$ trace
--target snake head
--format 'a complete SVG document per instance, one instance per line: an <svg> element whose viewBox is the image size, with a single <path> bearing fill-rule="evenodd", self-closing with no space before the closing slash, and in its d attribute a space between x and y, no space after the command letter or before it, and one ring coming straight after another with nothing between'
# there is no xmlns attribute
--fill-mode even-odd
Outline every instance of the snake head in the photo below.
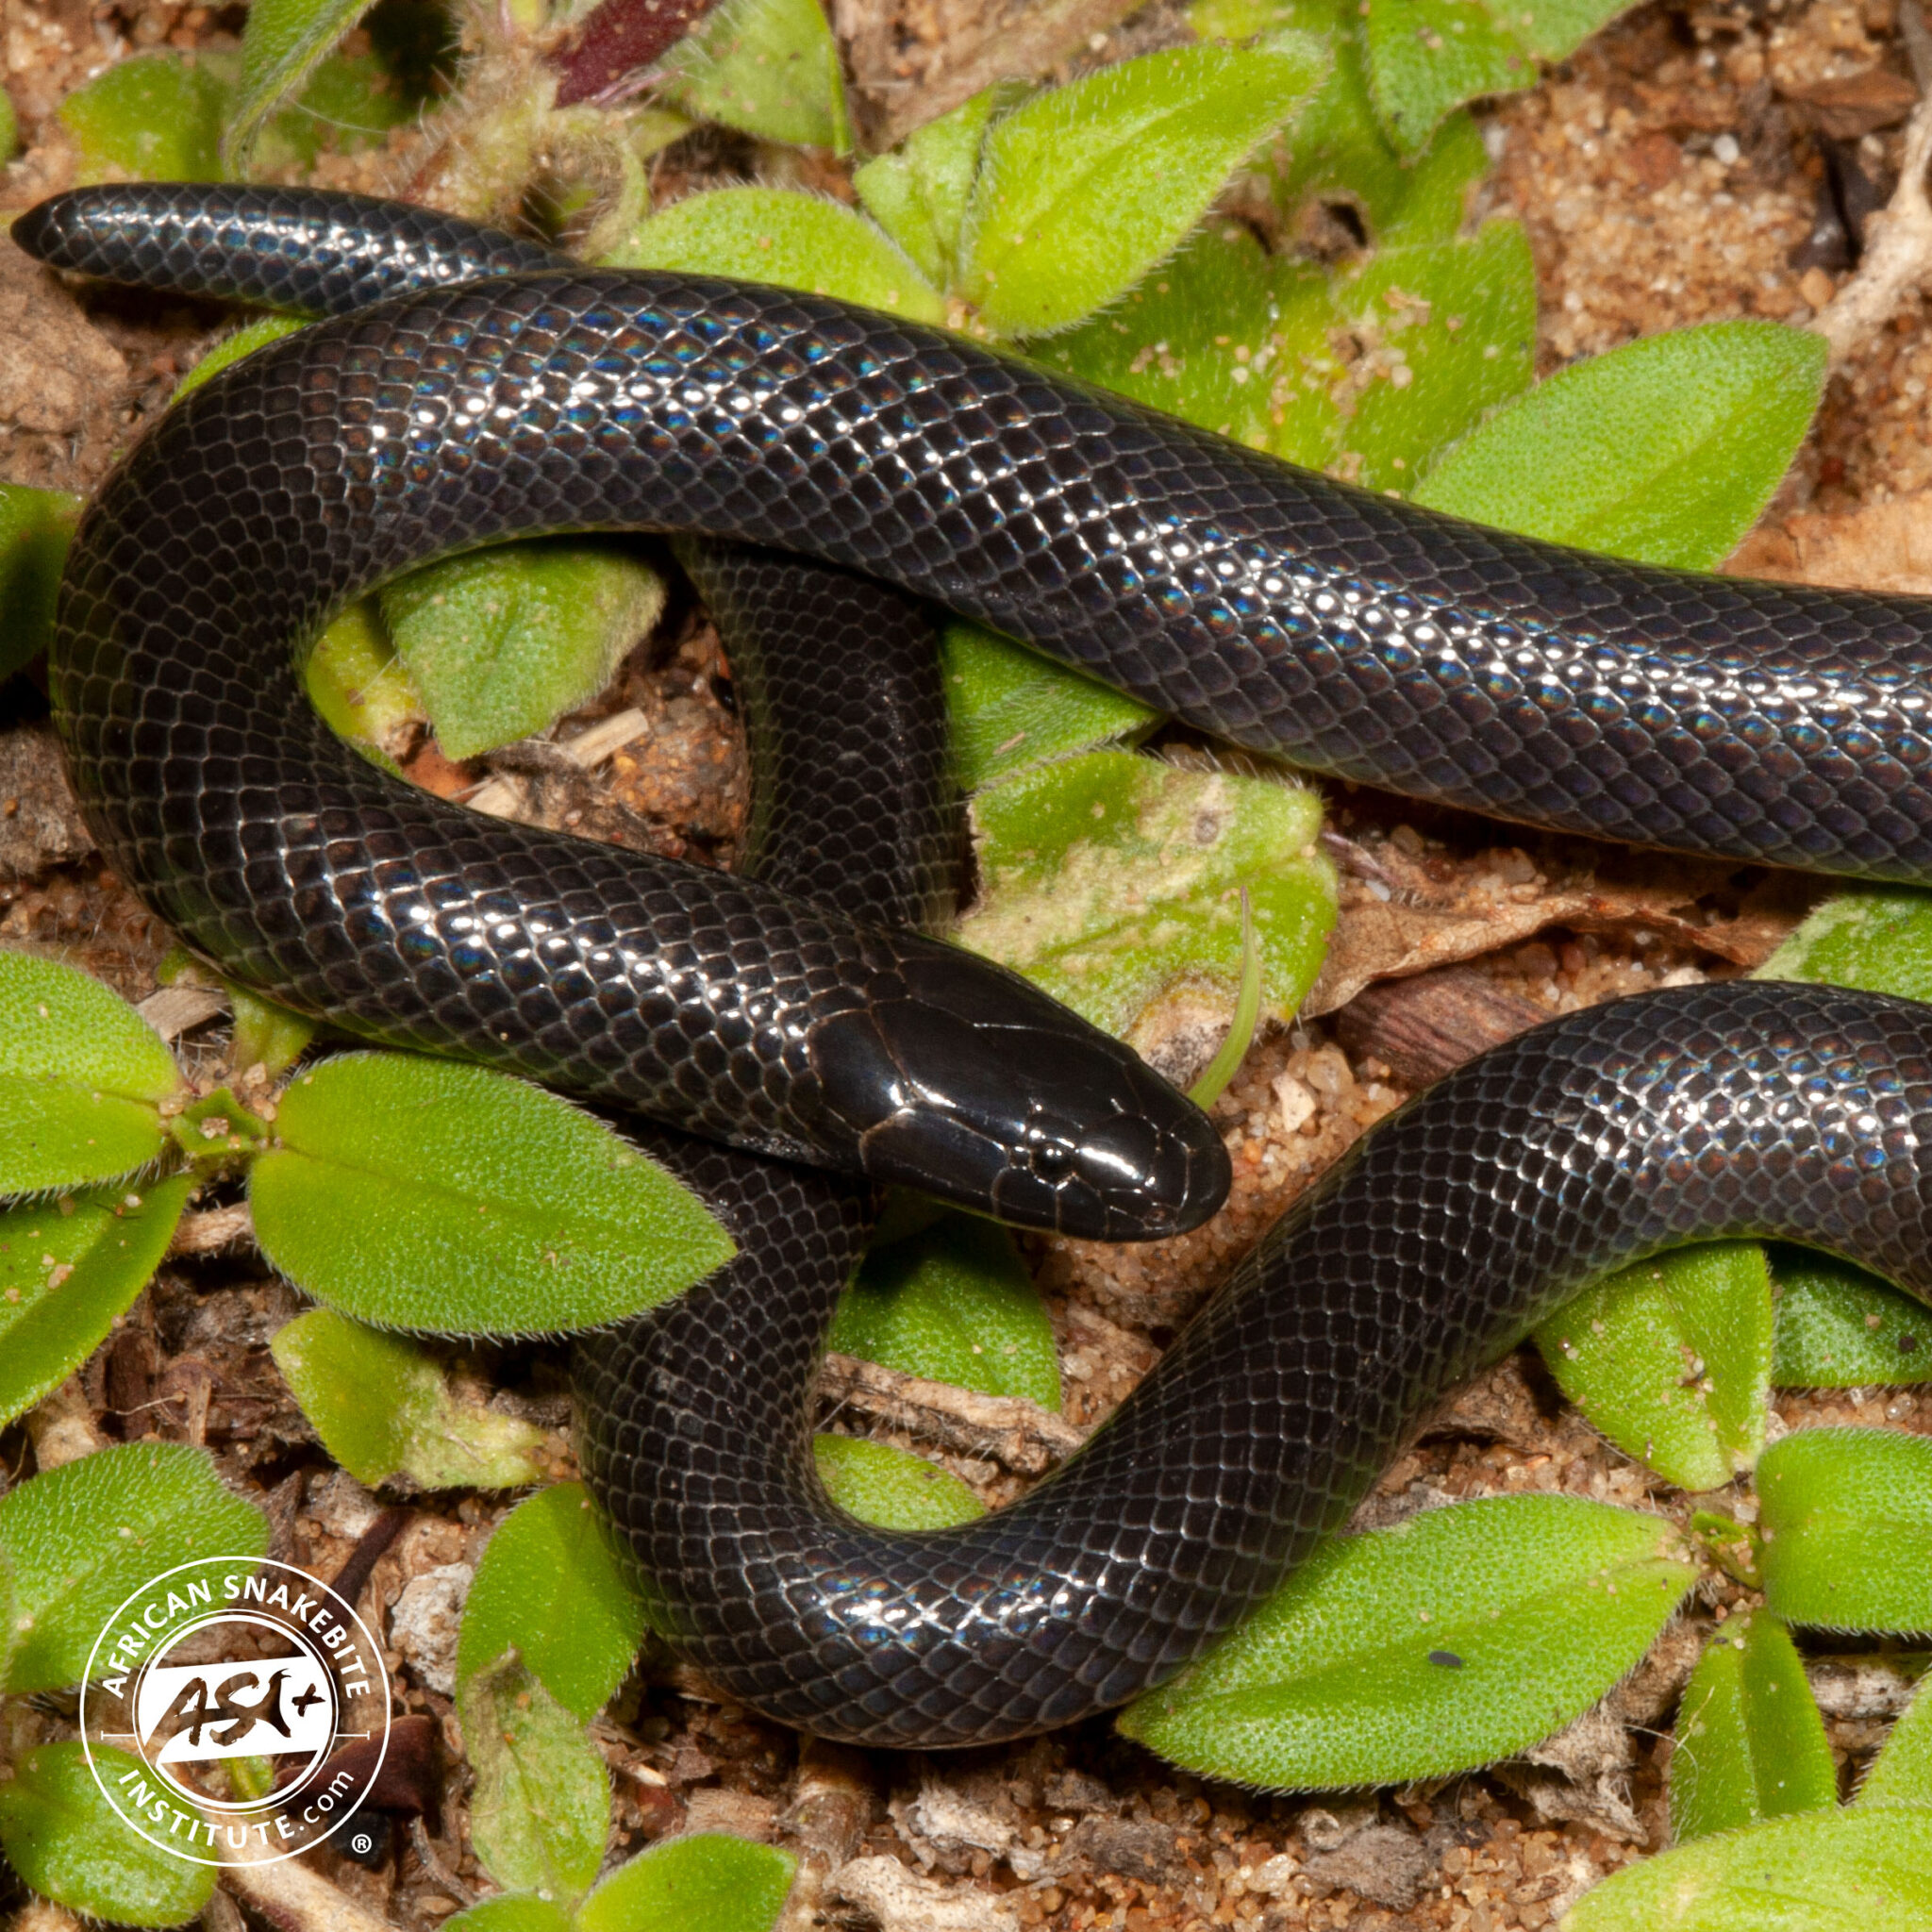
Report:
<svg viewBox="0 0 1932 1932"><path fill-rule="evenodd" d="M934 942L901 957L880 995L814 1027L810 1054L826 1106L857 1136L864 1173L881 1182L907 1185L1011 1224L1109 1241L1155 1239L1194 1228L1219 1209L1231 1182L1230 1162L1219 1136L1204 1114L1133 1053L1008 971Z"/></svg>

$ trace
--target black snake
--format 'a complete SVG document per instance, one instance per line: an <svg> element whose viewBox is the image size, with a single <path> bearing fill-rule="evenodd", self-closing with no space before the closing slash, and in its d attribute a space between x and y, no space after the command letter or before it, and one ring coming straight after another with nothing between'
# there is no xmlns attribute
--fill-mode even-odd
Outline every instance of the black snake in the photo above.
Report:
<svg viewBox="0 0 1932 1932"><path fill-rule="evenodd" d="M1866 993L1741 984L1686 989L1574 1014L1482 1056L1391 1117L1296 1205L1089 1447L1018 1505L952 1532L880 1533L828 1508L809 1467L809 1371L869 1211L866 1188L760 1157L920 1185L1029 1224L1128 1238L1194 1225L1220 1202L1228 1164L1215 1135L1162 1081L1008 975L891 925L932 913L952 832L932 775L936 689L919 674L920 608L868 579L1000 626L1218 736L1326 772L1538 824L1856 876L1932 879L1932 625L1923 602L1683 574L1609 561L1478 528L1300 471L971 342L820 297L675 273L599 272L429 212L324 193L150 186L63 195L22 218L14 237L44 260L115 279L272 303L338 317L248 358L168 415L90 506L69 561L51 667L58 719L91 822L120 872L190 942L274 996L398 1043L469 1054L756 1151L673 1153L747 1242L738 1264L659 1314L579 1349L586 1470L635 1551L656 1623L732 1695L821 1734L905 1746L984 1742L1069 1721L1172 1676L1341 1522L1425 1407L1594 1275L1685 1240L1751 1233L1811 1242L1932 1294L1932 1034L1923 1008ZM771 759L763 882L726 879L467 814L408 791L336 743L300 700L290 654L350 596L429 557L513 534L607 526L677 530L808 555L700 561L725 624L797 620L753 712ZM863 673L874 612L900 667L885 729L911 749L889 781L837 763L837 706L811 680Z"/></svg>

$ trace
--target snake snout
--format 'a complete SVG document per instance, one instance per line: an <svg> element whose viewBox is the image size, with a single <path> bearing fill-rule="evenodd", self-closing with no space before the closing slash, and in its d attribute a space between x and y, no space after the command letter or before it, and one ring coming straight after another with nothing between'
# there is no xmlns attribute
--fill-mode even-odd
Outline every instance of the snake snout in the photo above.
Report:
<svg viewBox="0 0 1932 1932"><path fill-rule="evenodd" d="M1127 1049L1004 970L952 953L913 962L891 995L838 1015L814 1027L809 1051L826 1108L855 1135L861 1170L875 1179L911 1186L1018 1224L1095 1239L1139 1241L1194 1227L1218 1209L1231 1181L1227 1156L1208 1119Z"/></svg>

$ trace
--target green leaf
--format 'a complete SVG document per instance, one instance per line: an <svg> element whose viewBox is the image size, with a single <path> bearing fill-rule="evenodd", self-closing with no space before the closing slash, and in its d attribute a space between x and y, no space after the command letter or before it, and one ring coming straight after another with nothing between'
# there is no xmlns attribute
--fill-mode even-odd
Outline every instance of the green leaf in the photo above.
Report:
<svg viewBox="0 0 1932 1932"><path fill-rule="evenodd" d="M573 1927L581 1927L581 1919L557 1905L525 1893L502 1893L479 1902L444 1922L446 1932L573 1932Z"/></svg>
<svg viewBox="0 0 1932 1932"><path fill-rule="evenodd" d="M869 1524L891 1530L941 1529L973 1521L986 1512L972 1490L958 1478L915 1455L882 1442L824 1433L814 1439L814 1457L818 1473L833 1504Z"/></svg>
<svg viewBox="0 0 1932 1932"><path fill-rule="evenodd" d="M942 632L941 653L958 777L967 791L977 791L1002 776L1103 742L1132 741L1154 727L1159 715L1142 704L1000 635L961 620L953 620Z"/></svg>
<svg viewBox="0 0 1932 1932"><path fill-rule="evenodd" d="M1932 1694L1927 1694L1926 1679L1922 1678L1909 1704L1895 1724L1858 1788L1854 1803L1862 1807L1909 1805L1932 1807Z"/></svg>
<svg viewBox="0 0 1932 1932"><path fill-rule="evenodd" d="M582 1482L556 1484L519 1505L494 1531L483 1554L463 1611L457 1659L458 1679L466 1678L512 1651L560 1704L583 1722L598 1713L624 1677L645 1634L640 1604Z"/></svg>
<svg viewBox="0 0 1932 1932"><path fill-rule="evenodd" d="M428 718L424 704L382 625L378 601L370 597L353 605L328 626L310 652L305 669L305 684L311 702L328 726L387 770L396 771L395 760L381 747L400 738L409 726Z"/></svg>
<svg viewBox="0 0 1932 1932"><path fill-rule="evenodd" d="M1316 793L1237 772L1183 769L1123 752L1101 750L1027 772L978 795L972 806L984 888L981 903L958 925L959 942L1013 967L1103 1028L1123 1035L1161 997L1183 987L1231 1008L1242 970L1241 889L1246 885L1263 957L1262 1015L1280 1019L1293 1014L1319 967L1337 904L1332 868L1314 846L1322 809Z"/></svg>
<svg viewBox="0 0 1932 1932"><path fill-rule="evenodd" d="M1128 1707L1120 1728L1151 1749L1200 1774L1278 1790L1331 1789L1444 1775L1503 1758L1564 1726L1635 1665L1697 1577L1666 1522L1567 1496L1490 1498L1424 1512L1391 1529L1335 1541L1324 1547L1243 1624L1181 1677Z"/></svg>
<svg viewBox="0 0 1932 1932"><path fill-rule="evenodd" d="M975 93L958 108L918 129L896 149L864 163L854 172L853 185L863 206L936 287L948 287L957 275L960 232L978 167L986 130L995 113L1024 92L1008 82Z"/></svg>
<svg viewBox="0 0 1932 1932"><path fill-rule="evenodd" d="M613 1321L662 1301L720 1267L736 1251L722 1228L689 1190L595 1120L539 1088L483 1069L397 1053L343 1055L299 1075L283 1095L275 1126L278 1145L251 1169L250 1197L258 1241L273 1263L308 1292L364 1321L450 1334L547 1334Z"/></svg>
<svg viewBox="0 0 1932 1932"><path fill-rule="evenodd" d="M18 1692L51 1690L80 1683L92 1646L111 1615L130 1592L172 1568L209 1553L260 1555L267 1547L267 1523L259 1511L225 1489L207 1452L185 1445L143 1442L108 1448L35 1476L0 1499L0 1548L13 1569L15 1624L20 1639L6 1689Z"/></svg>
<svg viewBox="0 0 1932 1932"><path fill-rule="evenodd" d="M432 564L384 588L378 599L394 645L435 725L442 750L453 759L465 759L541 729L605 688L621 658L655 623L665 598L662 579L617 541L598 541L575 537L501 545Z"/></svg>
<svg viewBox="0 0 1932 1932"><path fill-rule="evenodd" d="M259 316L215 343L177 383L170 404L175 406L220 372L262 348L310 325L291 315L271 314Z"/></svg>
<svg viewBox="0 0 1932 1932"><path fill-rule="evenodd" d="M63 99L58 115L75 144L75 183L85 186L110 179L214 181L223 178L218 143L230 88L220 62L203 57L191 65L179 55L158 52L121 61Z"/></svg>
<svg viewBox="0 0 1932 1932"><path fill-rule="evenodd" d="M1684 568L1709 568L1729 554L1769 500L1806 434L1823 390L1826 354L1822 337L1773 324L1737 320L1642 339L1561 372L1476 430L1432 472L1416 500L1473 520L1609 555Z"/></svg>
<svg viewBox="0 0 1932 1932"><path fill-rule="evenodd" d="M860 213L837 203L774 189L744 187L713 191L691 196L646 221L608 259L614 266L675 269L736 276L825 294L921 321L937 322L943 316L943 301L908 257Z"/></svg>
<svg viewBox="0 0 1932 1932"><path fill-rule="evenodd" d="M1787 1388L1847 1388L1915 1383L1932 1379L1932 1311L1924 1303L1833 1257L1795 1248L1773 1247L1771 1255L1776 1292L1773 1365L1773 1383Z"/></svg>
<svg viewBox="0 0 1932 1932"><path fill-rule="evenodd" d="M77 1186L126 1176L158 1158L166 1143L158 1107L180 1091L183 1079L165 1043L116 993L75 968L28 954L0 950L0 1194L19 1194Z"/></svg>
<svg viewBox="0 0 1932 1932"><path fill-rule="evenodd" d="M1791 1813L1836 1805L1838 1792L1833 1757L1797 1651L1781 1621L1764 1613L1734 1617L1711 1635L1682 1696L1669 1769L1671 1825L1678 1843Z"/></svg>
<svg viewBox="0 0 1932 1932"><path fill-rule="evenodd" d="M158 1267L188 1197L192 1180L183 1176L129 1192L118 1189L75 1194L61 1201L15 1208L0 1215L0 1423L9 1422L32 1407L91 1356Z"/></svg>
<svg viewBox="0 0 1932 1932"><path fill-rule="evenodd" d="M52 634L56 594L81 500L64 492L0 483L0 680L7 679L44 651Z"/></svg>
<svg viewBox="0 0 1932 1932"><path fill-rule="evenodd" d="M19 139L16 116L9 98L0 89L0 159L11 159L19 151Z"/></svg>
<svg viewBox="0 0 1932 1932"><path fill-rule="evenodd" d="M577 1720L520 1662L505 1658L459 1682L457 1704L475 1784L470 1800L472 1836L478 1858L499 1885L567 1906L579 1898L596 1876L609 1828L609 1790L605 1764Z"/></svg>
<svg viewBox="0 0 1932 1932"><path fill-rule="evenodd" d="M1268 446L1287 460L1327 469L1372 489L1407 489L1487 412L1520 392L1531 379L1535 333L1535 272L1520 225L1498 220L1465 241L1381 249L1362 266L1340 276L1292 262L1278 272L1279 313L1269 394Z"/></svg>
<svg viewBox="0 0 1932 1932"><path fill-rule="evenodd" d="M1372 0L1366 11L1366 46L1371 90L1377 113L1398 151L1419 153L1441 120L1464 102L1530 87L1537 80L1537 60L1561 60L1623 9L1626 0L1543 0L1526 8L1478 0Z"/></svg>
<svg viewBox="0 0 1932 1932"><path fill-rule="evenodd" d="M229 1062L239 1075L258 1067L265 1077L273 1078L287 1071L302 1057L318 1033L320 1022L264 998L238 983L226 983L234 1022Z"/></svg>
<svg viewBox="0 0 1932 1932"><path fill-rule="evenodd" d="M144 1927L177 1926L200 1913L211 1898L213 1869L172 1856L129 1831L100 1790L81 1743L71 1741L42 1744L18 1759L12 1779L0 1785L0 1846L15 1872L37 1892L89 1918ZM143 1772L140 1759L108 1744L92 1746L100 1776Z"/></svg>
<svg viewBox="0 0 1932 1932"><path fill-rule="evenodd" d="M1561 1921L1561 1932L1922 1932L1932 1913L1932 1808L1875 1808L1868 1813L1856 1807L1846 1811L1811 1811L1702 1840L1629 1867L1588 1892Z"/></svg>
<svg viewBox="0 0 1932 1932"><path fill-rule="evenodd" d="M1718 1489L1753 1466L1763 1445L1773 1333L1772 1286L1762 1248L1740 1241L1689 1248L1617 1273L1571 1301L1536 1331L1535 1340L1557 1382L1591 1423L1618 1446L1678 1486L1692 1492Z"/></svg>
<svg viewBox="0 0 1932 1932"><path fill-rule="evenodd" d="M1168 50L1109 67L1063 88L1037 95L991 127L966 223L959 290L997 336L1033 336L1069 327L1124 292L1178 245L1240 163L1307 97L1327 68L1326 49L1311 38L1281 36L1267 48L1242 51L1210 43Z"/></svg>
<svg viewBox="0 0 1932 1932"><path fill-rule="evenodd" d="M1536 308L1534 272L1523 232L1514 223L1491 222L1471 240L1387 248L1340 275L1302 262L1271 263L1245 227L1215 221L1113 311L1040 350L1041 359L1307 467L1328 468L1374 488L1409 488L1434 458L1531 380Z"/></svg>
<svg viewBox="0 0 1932 1932"><path fill-rule="evenodd" d="M494 1411L453 1388L438 1357L417 1341L381 1332L325 1308L311 1310L281 1326L270 1346L279 1370L331 1456L368 1488L401 1474L425 1488L510 1489L542 1481L549 1473L541 1457L547 1439L534 1424Z"/></svg>
<svg viewBox="0 0 1932 1932"><path fill-rule="evenodd" d="M1800 980L1890 993L1922 1001L1932 1001L1932 891L1908 887L1865 886L1836 895L1816 908L1753 976L1757 978Z"/></svg>
<svg viewBox="0 0 1932 1932"><path fill-rule="evenodd" d="M222 163L234 177L245 177L258 142L273 110L302 90L308 77L369 7L371 0L252 0L242 35L241 81L221 143Z"/></svg>
<svg viewBox="0 0 1932 1932"><path fill-rule="evenodd" d="M873 1248L840 1304L828 1338L828 1347L914 1375L999 1396L1019 1396L1058 1411L1060 1394L1057 1350L1050 1322L1008 1230L975 1217L949 1211L929 1227L907 1239Z"/></svg>
<svg viewBox="0 0 1932 1932"><path fill-rule="evenodd" d="M1189 17L1201 37L1244 41L1283 29L1324 36L1333 49L1333 68L1294 125L1285 159L1273 173L1275 201L1291 228L1307 198L1351 201L1364 217L1373 240L1450 240L1461 225L1470 191L1489 167L1479 130L1468 113L1453 115L1421 157L1405 157L1383 131L1370 98L1356 7L1332 0L1195 0Z"/></svg>
<svg viewBox="0 0 1932 1932"><path fill-rule="evenodd" d="M1765 1452L1757 1471L1761 1543L1759 1563L1768 1607L1790 1623L1840 1631L1932 1632L1932 1439L1886 1430L1814 1427L1790 1434Z"/></svg>
<svg viewBox="0 0 1932 1932"><path fill-rule="evenodd" d="M579 1908L576 1932L769 1932L785 1903L796 1867L796 1857L774 1848L728 1836L701 1833L678 1837L648 1850L609 1873Z"/></svg>
<svg viewBox="0 0 1932 1932"><path fill-rule="evenodd" d="M1111 308L1079 327L1035 347L1036 358L1257 448L1269 447L1278 315L1274 270L1249 228L1212 218L1173 258Z"/></svg>
<svg viewBox="0 0 1932 1932"><path fill-rule="evenodd" d="M380 147L391 130L417 123L429 98L424 88L408 84L428 76L401 74L382 51L329 54L312 72L299 100L269 119L245 171L258 179L286 172L313 170L324 154L351 155ZM370 25L379 25L384 16L378 15ZM252 33L255 15L251 8L249 29Z"/></svg>
<svg viewBox="0 0 1932 1932"><path fill-rule="evenodd" d="M660 98L694 116L721 123L769 141L849 151L850 138L839 55L825 13L816 0L728 0L664 57L662 67L669 79Z"/></svg>

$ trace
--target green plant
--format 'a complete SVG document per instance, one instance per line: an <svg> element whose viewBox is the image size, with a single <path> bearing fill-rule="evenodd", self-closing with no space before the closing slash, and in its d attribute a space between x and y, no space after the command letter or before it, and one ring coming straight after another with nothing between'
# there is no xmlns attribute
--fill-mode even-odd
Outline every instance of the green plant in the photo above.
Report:
<svg viewBox="0 0 1932 1932"><path fill-rule="evenodd" d="M608 111L457 95L470 210L482 217L541 192L598 258L782 280L968 330L1274 453L1473 518L1661 563L1714 565L1774 489L1817 405L1824 351L1816 339L1757 323L1723 324L1640 342L1531 388L1536 288L1521 229L1465 218L1487 158L1467 100L1524 85L1616 8L1493 9L1471 0L1196 0L1198 40L1052 90L991 88L883 154L856 155L831 35L812 0L732 0L673 54L656 103ZM1555 1376L1600 1430L1669 1484L1729 1495L1690 1522L1540 1495L1459 1504L1331 1547L1208 1659L1124 1715L1127 1733L1203 1774L1298 1790L1400 1782L1477 1766L1546 1738L1627 1672L1700 1579L1760 1592L1762 1607L1719 1626L1685 1700L1673 1796L1680 1849L1598 1889L1574 1913L1579 1929L1652 1924L1667 1891L1681 1925L1762 1924L1787 1884L1813 1914L1862 1885L1861 1919L1924 1912L1928 1719L1914 1706L1854 1804L1840 1808L1789 1626L1908 1634L1926 1629L1923 1447L1890 1431L1811 1432L1765 1449L1771 1387L1923 1376L1932 1320L1876 1283L1747 1246L1670 1257L1591 1291L1537 1337ZM275 1357L328 1450L363 1481L508 1489L553 1474L541 1433L488 1410L419 1332L526 1335L614 1318L676 1291L728 1252L709 1217L600 1125L502 1076L392 1055L337 1056L296 1072L307 1025L239 995L228 1087L200 1092L113 998L53 963L0 956L0 1191L24 1198L5 1215L0 1414L19 1414L85 1358L151 1274L195 1187L245 1180L263 1253L324 1306L282 1329ZM1336 903L1315 794L1277 775L1146 757L1147 710L968 624L953 625L942 649L985 889L959 935L1130 1038L1182 997L1286 1022L1317 972ZM476 1849L507 1893L461 1915L462 1926L660 1925L675 1905L733 1930L769 1921L790 1877L781 1856L730 1840L681 1840L595 1881L608 1822L605 1771L584 1727L619 1682L646 1622L575 1484L553 1484L508 1515L485 1555L460 1631L457 1698L472 1745ZM658 579L623 545L514 545L414 574L346 615L315 649L308 679L325 716L378 756L424 720L454 757L485 752L551 722L594 691L662 602ZM238 66L154 56L109 70L63 108L84 170L235 175L304 162L293 100L365 84L332 53L361 0L256 0ZM906 1371L1057 1406L1050 1324L1008 1238L960 1217L910 1215L886 1230L838 1319L833 1344ZM1921 992L1932 983L1932 895L1861 893L1834 903L1766 971ZM791 143L847 158L853 206L775 185L714 188L650 212L643 161L700 119L753 137L782 179ZM819 1461L835 1496L880 1522L937 1525L978 1509L963 1485L885 1445L824 1437ZM25 1757L0 1842L48 1895L119 1917L195 1907L14 1845L73 1796L58 1758ZM16 491L0 499L13 668L44 635L70 500ZM1338 266L1270 250L1220 199L1237 175L1289 229L1310 197L1351 204L1369 245ZM8 1660L14 1692L66 1681L78 1608ZM0 1504L9 1590L32 1591L46 1563L8 1541L8 1514L59 1471ZM190 381L294 325L268 318L217 350ZM356 1239L358 1200L390 1231L379 1252ZM568 1598L583 1622L559 1647L549 1607Z"/></svg>

